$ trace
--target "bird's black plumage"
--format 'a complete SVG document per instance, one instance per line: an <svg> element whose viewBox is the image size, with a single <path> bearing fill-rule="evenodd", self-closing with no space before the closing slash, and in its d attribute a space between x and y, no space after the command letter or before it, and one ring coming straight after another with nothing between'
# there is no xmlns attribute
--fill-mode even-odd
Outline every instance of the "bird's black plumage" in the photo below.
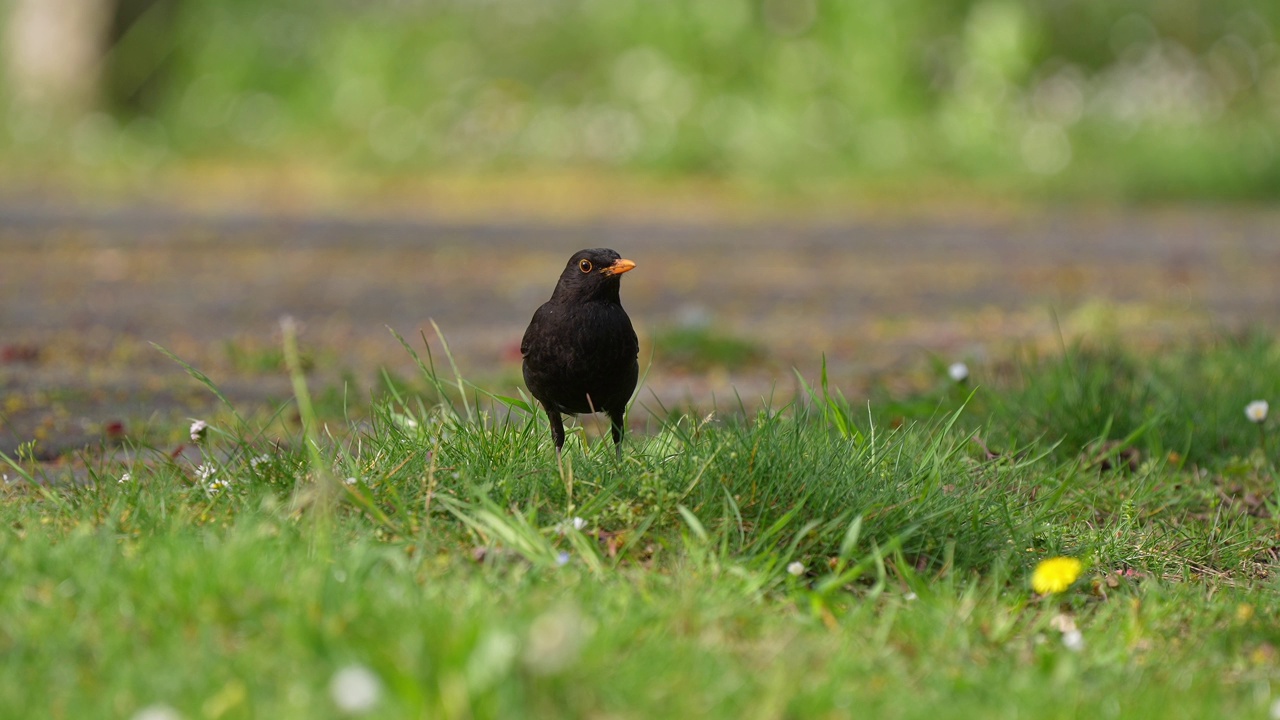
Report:
<svg viewBox="0 0 1280 720"><path fill-rule="evenodd" d="M548 416L557 453L562 449L565 437L562 414L605 412L610 418L613 438L620 454L624 412L638 378L638 341L629 317L620 303L620 275L636 266L611 249L598 248L579 251L570 258L549 300L536 311L523 337L521 346L524 379L531 393L543 406Z"/></svg>

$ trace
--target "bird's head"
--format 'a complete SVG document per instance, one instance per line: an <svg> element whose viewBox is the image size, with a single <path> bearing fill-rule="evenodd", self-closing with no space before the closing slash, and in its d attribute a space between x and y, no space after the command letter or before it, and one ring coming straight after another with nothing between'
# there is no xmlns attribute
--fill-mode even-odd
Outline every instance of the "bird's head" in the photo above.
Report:
<svg viewBox="0 0 1280 720"><path fill-rule="evenodd" d="M635 262L622 258L615 250L602 248L580 250L571 257L561 275L552 297L561 300L574 299L582 301L604 299L617 301L619 297L620 275L634 268Z"/></svg>

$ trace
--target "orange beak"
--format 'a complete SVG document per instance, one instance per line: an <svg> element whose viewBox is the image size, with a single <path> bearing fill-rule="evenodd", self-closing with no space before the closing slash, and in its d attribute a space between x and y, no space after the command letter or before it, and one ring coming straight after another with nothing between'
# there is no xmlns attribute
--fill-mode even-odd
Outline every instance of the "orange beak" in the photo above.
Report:
<svg viewBox="0 0 1280 720"><path fill-rule="evenodd" d="M605 268L601 271L603 275L610 276L618 275L627 272L636 267L636 263L627 259L618 259L611 265Z"/></svg>

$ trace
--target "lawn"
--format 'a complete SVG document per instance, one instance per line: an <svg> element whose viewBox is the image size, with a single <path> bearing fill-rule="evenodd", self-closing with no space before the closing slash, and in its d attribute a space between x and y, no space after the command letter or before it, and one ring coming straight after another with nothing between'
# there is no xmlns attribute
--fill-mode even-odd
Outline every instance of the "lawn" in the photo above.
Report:
<svg viewBox="0 0 1280 720"><path fill-rule="evenodd" d="M958 383L941 367L935 385L898 397L886 388L848 400L823 377L804 378L806 392L788 402L710 407L694 416L657 411L628 437L621 462L591 417L571 435L561 464L555 460L545 422L514 389L477 387L425 360L419 381L388 383L359 414L316 417L301 371L295 372L296 399L266 417L229 407L194 428L188 446L87 448L78 462L36 465L26 449L5 463L0 621L0 706L12 717L96 718L561 717L886 718L1275 717L1280 711L1276 580L1277 514L1274 419L1255 424L1244 412L1249 401L1280 397L1280 344L1261 334L1190 341L1154 353L1083 343L1050 357L1019 356L975 367ZM1058 555L1079 559L1084 571L1062 592L1039 595L1029 581L1040 562ZM218 382L192 370L193 382L216 392ZM286 364L301 366L286 333Z"/></svg>

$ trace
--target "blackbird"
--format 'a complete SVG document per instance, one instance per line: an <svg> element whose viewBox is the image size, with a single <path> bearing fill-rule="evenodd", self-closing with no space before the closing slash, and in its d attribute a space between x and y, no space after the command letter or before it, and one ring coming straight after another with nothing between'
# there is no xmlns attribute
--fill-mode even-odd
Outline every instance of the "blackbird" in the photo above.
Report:
<svg viewBox="0 0 1280 720"><path fill-rule="evenodd" d="M570 258L549 300L536 311L522 339L523 375L530 392L543 406L549 419L558 457L566 438L561 414L605 412L610 417L613 441L620 458L624 411L638 379L638 341L629 317L620 303L620 275L634 268L636 263L623 258L611 248L583 249Z"/></svg>

